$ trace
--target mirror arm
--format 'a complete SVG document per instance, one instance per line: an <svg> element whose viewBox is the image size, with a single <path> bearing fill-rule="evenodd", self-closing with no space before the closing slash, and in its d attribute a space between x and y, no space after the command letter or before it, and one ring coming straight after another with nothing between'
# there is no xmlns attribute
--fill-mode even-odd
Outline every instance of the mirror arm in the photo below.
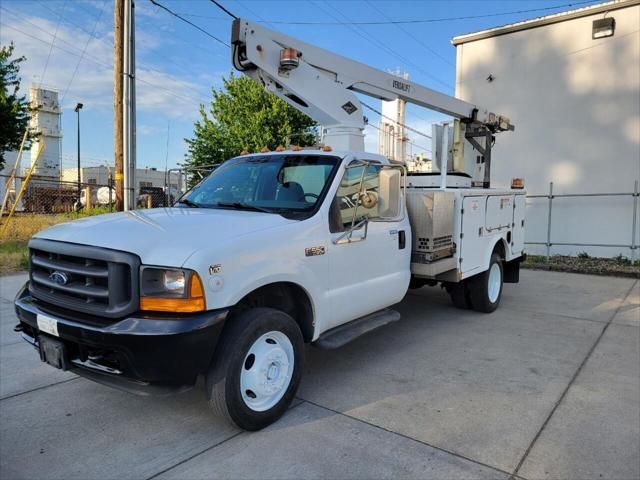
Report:
<svg viewBox="0 0 640 480"><path fill-rule="evenodd" d="M366 170L366 166L363 166L362 171L361 177L359 185L357 197L355 207L353 213L350 230L353 231L357 214L358 207L360 203L361 194Z"/></svg>
<svg viewBox="0 0 640 480"><path fill-rule="evenodd" d="M359 222L354 226L351 227L336 239L332 242L337 245L352 243L363 241L367 238L368 226L368 217ZM364 225L364 232L363 236L354 239L352 236L354 231L361 229Z"/></svg>

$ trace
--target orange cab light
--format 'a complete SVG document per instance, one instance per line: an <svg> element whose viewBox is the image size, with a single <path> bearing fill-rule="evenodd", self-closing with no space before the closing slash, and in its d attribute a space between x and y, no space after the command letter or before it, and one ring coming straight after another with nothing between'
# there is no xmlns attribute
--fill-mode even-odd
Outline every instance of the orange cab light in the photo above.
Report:
<svg viewBox="0 0 640 480"><path fill-rule="evenodd" d="M261 153L265 153L270 152L269 148L265 146L266 147L263 147L260 151Z"/></svg>
<svg viewBox="0 0 640 480"><path fill-rule="evenodd" d="M246 150L242 150L240 153L240 155L245 155L249 154L248 150L244 149Z"/></svg>
<svg viewBox="0 0 640 480"><path fill-rule="evenodd" d="M333 150L331 146L325 146L321 149L325 152L331 152Z"/></svg>
<svg viewBox="0 0 640 480"><path fill-rule="evenodd" d="M289 148L293 151L301 151L303 148L297 145L294 145Z"/></svg>
<svg viewBox="0 0 640 480"><path fill-rule="evenodd" d="M275 151L278 152L286 151L284 150L286 149L282 146L278 146Z"/></svg>
<svg viewBox="0 0 640 480"><path fill-rule="evenodd" d="M524 179L522 178L513 178L511 182L511 188L514 189L523 189L524 187Z"/></svg>
<svg viewBox="0 0 640 480"><path fill-rule="evenodd" d="M204 296L204 291L201 279L195 272L191 277L189 288L189 298L174 298L140 297L140 309L146 311L166 312L185 313L198 312L206 310L206 302Z"/></svg>

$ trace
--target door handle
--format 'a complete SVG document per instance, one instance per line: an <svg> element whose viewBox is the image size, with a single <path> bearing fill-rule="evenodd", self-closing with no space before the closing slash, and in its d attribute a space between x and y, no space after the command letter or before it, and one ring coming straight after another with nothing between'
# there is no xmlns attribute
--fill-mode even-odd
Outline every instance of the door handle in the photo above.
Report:
<svg viewBox="0 0 640 480"><path fill-rule="evenodd" d="M405 249L406 245L406 235L404 230L400 230L398 233L398 246L400 250Z"/></svg>

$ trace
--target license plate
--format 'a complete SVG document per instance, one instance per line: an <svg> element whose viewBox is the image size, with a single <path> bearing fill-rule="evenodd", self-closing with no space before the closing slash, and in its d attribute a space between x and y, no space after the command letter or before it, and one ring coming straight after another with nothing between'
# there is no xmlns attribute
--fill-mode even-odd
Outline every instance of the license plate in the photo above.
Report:
<svg viewBox="0 0 640 480"><path fill-rule="evenodd" d="M56 368L66 370L68 369L66 350L63 343L55 339L41 335L38 338L39 342L40 354L42 361Z"/></svg>
<svg viewBox="0 0 640 480"><path fill-rule="evenodd" d="M37 321L38 329L43 332L55 336L59 337L57 321L56 319L41 314L37 314Z"/></svg>

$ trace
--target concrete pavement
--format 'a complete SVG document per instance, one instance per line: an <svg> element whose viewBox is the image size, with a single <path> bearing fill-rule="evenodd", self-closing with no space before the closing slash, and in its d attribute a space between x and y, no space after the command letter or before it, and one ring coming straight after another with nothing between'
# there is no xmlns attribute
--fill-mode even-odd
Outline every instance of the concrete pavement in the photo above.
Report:
<svg viewBox="0 0 640 480"><path fill-rule="evenodd" d="M640 287L636 280L546 272L523 271L520 285L506 285L500 310L488 315L454 309L439 287L412 291L398 307L403 319L332 352L307 347L305 373L296 404L279 422L258 433L241 432L210 415L201 389L170 398L136 397L42 365L35 351L11 332L15 320L11 300L25 276L0 277L0 478L508 478L514 475L523 478L640 479Z"/></svg>

